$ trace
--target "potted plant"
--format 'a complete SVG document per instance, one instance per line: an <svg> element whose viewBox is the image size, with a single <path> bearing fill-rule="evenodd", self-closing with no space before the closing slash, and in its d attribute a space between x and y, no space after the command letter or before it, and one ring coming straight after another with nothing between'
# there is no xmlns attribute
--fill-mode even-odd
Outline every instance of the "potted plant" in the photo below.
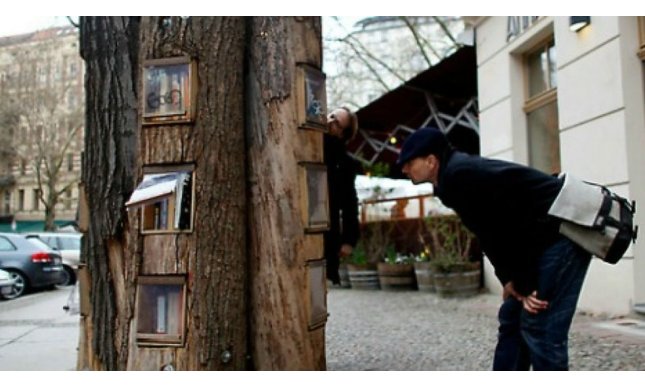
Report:
<svg viewBox="0 0 645 387"><path fill-rule="evenodd" d="M348 264L350 261L350 257L341 257L340 260L339 267L340 287L345 288L351 288L351 284L349 279Z"/></svg>
<svg viewBox="0 0 645 387"><path fill-rule="evenodd" d="M415 289L415 280L413 262L412 257L408 255L397 253L393 245L388 245L384 261L378 263L377 268L381 289L386 290L404 290Z"/></svg>
<svg viewBox="0 0 645 387"><path fill-rule="evenodd" d="M347 264L348 279L350 283L350 287L354 289L379 289L378 275L375 264L368 261L363 239L356 246L349 257Z"/></svg>
<svg viewBox="0 0 645 387"><path fill-rule="evenodd" d="M434 286L439 296L446 297L462 297L474 295L478 293L481 270L479 262L470 262L470 255L473 244L474 236L463 224L457 216L451 215L449 216L433 216L426 219L428 233L432 239L430 267L433 273Z"/></svg>
<svg viewBox="0 0 645 387"><path fill-rule="evenodd" d="M367 289L376 289L380 288L378 279L377 264L381 260L385 253L385 249L389 245L390 235L393 225L388 222L371 222L363 225L361 232L361 238L353 252L348 263L348 272L351 285L352 288Z"/></svg>
<svg viewBox="0 0 645 387"><path fill-rule="evenodd" d="M414 267L414 272L417 284L418 290L428 292L435 292L434 279L434 274L430 263L428 251L424 247L424 251L419 254L415 256Z"/></svg>

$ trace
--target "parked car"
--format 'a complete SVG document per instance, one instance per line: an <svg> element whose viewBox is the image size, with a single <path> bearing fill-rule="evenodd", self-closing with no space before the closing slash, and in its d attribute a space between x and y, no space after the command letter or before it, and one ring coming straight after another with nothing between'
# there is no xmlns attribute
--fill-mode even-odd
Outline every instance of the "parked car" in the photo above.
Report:
<svg viewBox="0 0 645 387"><path fill-rule="evenodd" d="M13 291L13 287L16 281L12 277L10 273L6 271L0 269L0 297L5 297L3 296L10 295Z"/></svg>
<svg viewBox="0 0 645 387"><path fill-rule="evenodd" d="M30 233L24 235L29 239L37 238L45 243L54 250L61 254L63 266L65 271L64 276L59 285L64 286L73 285L76 281L78 268L80 261L80 251L81 233L41 232L38 233Z"/></svg>
<svg viewBox="0 0 645 387"><path fill-rule="evenodd" d="M15 282L11 292L7 295L1 295L5 298L12 299L21 296L30 289L55 285L62 281L64 270L61 256L40 240L29 240L22 235L9 233L0 233L0 269L7 271Z"/></svg>

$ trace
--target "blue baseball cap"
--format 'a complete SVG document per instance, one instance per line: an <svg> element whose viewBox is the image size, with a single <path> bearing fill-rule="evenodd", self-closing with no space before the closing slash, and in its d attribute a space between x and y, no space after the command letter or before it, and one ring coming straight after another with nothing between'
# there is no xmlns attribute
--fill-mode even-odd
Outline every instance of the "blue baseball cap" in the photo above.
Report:
<svg viewBox="0 0 645 387"><path fill-rule="evenodd" d="M446 150L450 148L449 143L444 133L440 130L434 127L424 127L417 130L409 136L406 139L400 152L396 165L401 168L406 162L418 157L434 154L441 158Z"/></svg>

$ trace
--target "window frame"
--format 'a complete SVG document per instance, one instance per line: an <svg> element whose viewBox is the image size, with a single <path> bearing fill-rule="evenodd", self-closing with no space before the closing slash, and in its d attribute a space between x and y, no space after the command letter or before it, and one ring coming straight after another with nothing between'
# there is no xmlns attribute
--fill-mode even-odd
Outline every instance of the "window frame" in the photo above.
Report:
<svg viewBox="0 0 645 387"><path fill-rule="evenodd" d="M136 321L135 333L137 346L142 347L184 347L186 338L186 325L187 282L185 274L174 274L172 275L142 275L137 278L135 311ZM180 325L178 334L160 333L143 333L139 332L139 326L142 312L141 297L141 286L162 286L166 285L170 286L177 285L181 286L181 309L180 314L177 318Z"/></svg>
<svg viewBox="0 0 645 387"><path fill-rule="evenodd" d="M645 16L638 16L637 19L638 23L639 41L639 47L637 51L637 54L639 58L643 61L645 61Z"/></svg>
<svg viewBox="0 0 645 387"><path fill-rule="evenodd" d="M557 87L551 84L551 63L549 51L551 47L555 47L555 39L553 34L539 41L531 50L524 53L522 61L524 74L524 103L522 108L525 115L527 135L529 139L526 145L528 153L528 163L532 166L533 153L534 151L530 139L529 114L530 114L552 103L557 103L558 96ZM530 74L528 57L539 52L545 52L547 56L547 68L545 74L547 85L546 89L532 96L530 94ZM562 167L561 162L561 154L557 170L560 171ZM559 114L556 118L558 122L558 131L559 133ZM558 134L558 146L560 146L560 135ZM556 70L556 77L557 75L557 67ZM548 173L553 173L553 170Z"/></svg>

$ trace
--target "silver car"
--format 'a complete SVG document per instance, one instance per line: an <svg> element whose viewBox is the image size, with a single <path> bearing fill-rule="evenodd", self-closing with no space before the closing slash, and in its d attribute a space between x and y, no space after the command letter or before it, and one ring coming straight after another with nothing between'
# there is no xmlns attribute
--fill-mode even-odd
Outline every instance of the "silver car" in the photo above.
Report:
<svg viewBox="0 0 645 387"><path fill-rule="evenodd" d="M1 269L0 270L0 298L4 298L5 296L9 296L13 292L13 288L16 282L16 280L12 277L10 273Z"/></svg>

